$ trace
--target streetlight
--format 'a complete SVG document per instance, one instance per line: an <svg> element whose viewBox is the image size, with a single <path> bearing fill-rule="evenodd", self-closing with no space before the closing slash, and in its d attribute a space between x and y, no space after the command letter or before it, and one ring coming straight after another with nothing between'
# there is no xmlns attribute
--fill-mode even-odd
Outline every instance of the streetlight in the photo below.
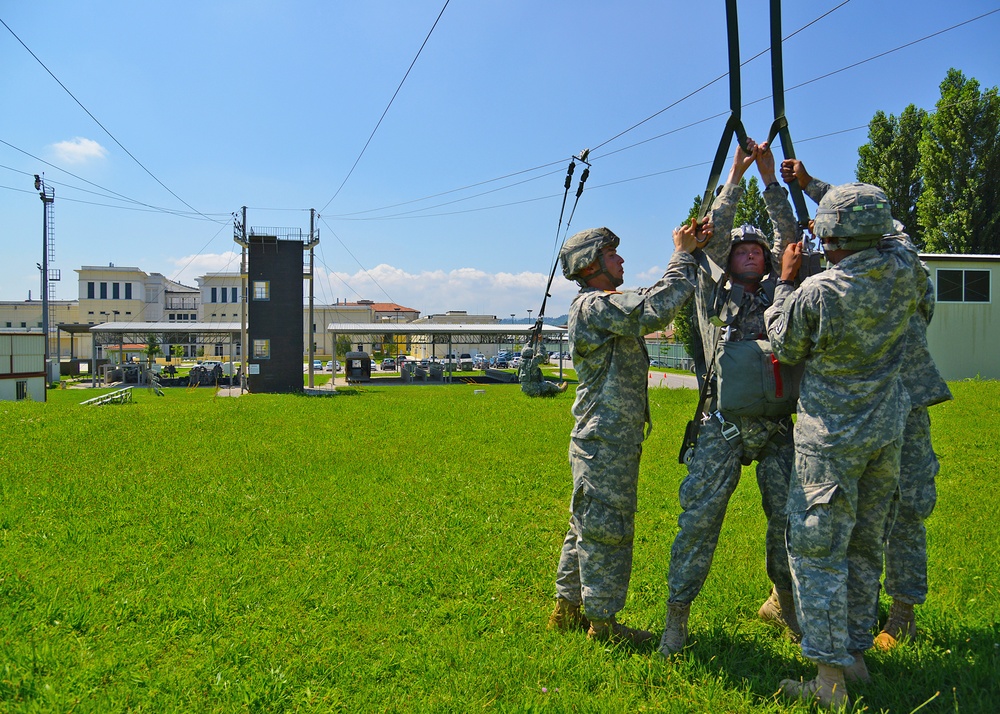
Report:
<svg viewBox="0 0 1000 714"><path fill-rule="evenodd" d="M511 338L511 349L512 357L515 350L515 337L513 333L513 328L515 313L510 313L512 327Z"/></svg>

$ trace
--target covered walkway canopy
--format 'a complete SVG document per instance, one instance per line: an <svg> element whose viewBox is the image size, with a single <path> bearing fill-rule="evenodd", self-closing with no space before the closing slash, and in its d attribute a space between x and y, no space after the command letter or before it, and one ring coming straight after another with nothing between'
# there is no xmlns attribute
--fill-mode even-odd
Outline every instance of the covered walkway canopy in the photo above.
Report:
<svg viewBox="0 0 1000 714"><path fill-rule="evenodd" d="M429 338L428 343L452 345L455 337L461 337L460 343L502 344L509 342L515 337L527 338L535 329L534 324L468 323L443 323L415 322L399 323L391 321L374 323L330 323L326 330L334 335L334 345L338 334L356 335L369 337L368 342L380 341L384 335L404 335L412 337L423 336ZM543 324L541 331L544 339L549 342L563 342L566 338L567 328L547 324Z"/></svg>
<svg viewBox="0 0 1000 714"><path fill-rule="evenodd" d="M86 327L93 337L92 368L92 382L96 387L97 346L122 348L125 344L146 344L151 336L155 337L158 344L228 344L230 361L235 361L234 346L240 343L241 324L237 322L108 322Z"/></svg>

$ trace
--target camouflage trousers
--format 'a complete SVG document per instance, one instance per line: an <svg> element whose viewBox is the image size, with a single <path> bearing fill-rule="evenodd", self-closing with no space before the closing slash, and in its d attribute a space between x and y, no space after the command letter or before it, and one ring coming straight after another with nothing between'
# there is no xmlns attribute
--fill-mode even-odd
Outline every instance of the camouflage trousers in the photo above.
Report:
<svg viewBox="0 0 1000 714"><path fill-rule="evenodd" d="M528 396L534 397L543 396L554 396L560 393L559 385L543 379L543 381L527 382L521 384L521 391Z"/></svg>
<svg viewBox="0 0 1000 714"><path fill-rule="evenodd" d="M927 594L927 558L925 521L934 510L937 495L935 481L940 466L931 443L929 411L925 406L911 409L906 422L901 457L899 486L890 508L885 537L885 591L896 600L911 604L923 604Z"/></svg>
<svg viewBox="0 0 1000 714"><path fill-rule="evenodd" d="M641 444L632 445L614 444L597 440L570 440L570 462L573 475L573 491L570 522L563 544L556 577L556 595L575 603L582 603L588 618L609 619L624 607L632 569L635 505Z"/></svg>
<svg viewBox="0 0 1000 714"><path fill-rule="evenodd" d="M865 651L873 645L872 629L877 620L877 598L882 565L882 541L890 500L897 486L902 442L901 438L870 453L841 453L818 455L797 453L788 498L788 523L787 540L797 614L802 631L801 651L806 658L831 666L844 667L853 664L852 652Z"/></svg>
<svg viewBox="0 0 1000 714"><path fill-rule="evenodd" d="M714 418L701 425L689 470L680 487L679 500L682 511L678 519L679 531L673 543L668 577L670 603L690 603L698 595L709 573L728 503L742 475L742 464L757 459L756 474L767 524L765 543L767 576L780 589L791 590L791 579L785 542L786 502L794 452L790 419L743 418L735 421L745 436L727 442L718 419Z"/></svg>

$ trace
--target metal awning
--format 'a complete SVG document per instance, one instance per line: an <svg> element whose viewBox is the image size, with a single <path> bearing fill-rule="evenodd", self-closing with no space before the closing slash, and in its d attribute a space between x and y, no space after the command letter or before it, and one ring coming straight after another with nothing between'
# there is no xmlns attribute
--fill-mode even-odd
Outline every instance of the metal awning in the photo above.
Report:
<svg viewBox="0 0 1000 714"><path fill-rule="evenodd" d="M174 322L111 322L89 326L89 331L93 336L95 345L118 345L122 343L146 343L149 335L156 335L161 343L182 344L202 343L207 344L215 344L233 341L239 342L241 331L241 324L237 322Z"/></svg>
<svg viewBox="0 0 1000 714"><path fill-rule="evenodd" d="M369 341L378 341L384 335L428 336L436 343L445 343L452 341L463 343L482 343L487 344L509 342L512 336L530 336L536 328L533 323L508 324L496 323L477 324L473 323L438 323L385 321L376 323L330 323L327 327L328 333L357 335L370 337ZM545 341L557 342L564 340L567 332L565 327L543 324L541 331ZM463 339L452 340L455 336Z"/></svg>

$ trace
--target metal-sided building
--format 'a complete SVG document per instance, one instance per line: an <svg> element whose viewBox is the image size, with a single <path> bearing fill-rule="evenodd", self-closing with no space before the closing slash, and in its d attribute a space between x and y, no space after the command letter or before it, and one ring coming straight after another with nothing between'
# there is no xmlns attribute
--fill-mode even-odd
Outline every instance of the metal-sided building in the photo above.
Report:
<svg viewBox="0 0 1000 714"><path fill-rule="evenodd" d="M4 332L0 334L0 401L19 401L28 399L41 402L46 400L46 380L44 360L44 338L42 333Z"/></svg>
<svg viewBox="0 0 1000 714"><path fill-rule="evenodd" d="M943 254L923 253L921 258L929 268L935 289L936 303L934 315L928 329L928 346L943 377L947 380L967 379L977 376L986 379L1000 379L1000 314L993 303L994 287L1000 277L1000 255Z"/></svg>

